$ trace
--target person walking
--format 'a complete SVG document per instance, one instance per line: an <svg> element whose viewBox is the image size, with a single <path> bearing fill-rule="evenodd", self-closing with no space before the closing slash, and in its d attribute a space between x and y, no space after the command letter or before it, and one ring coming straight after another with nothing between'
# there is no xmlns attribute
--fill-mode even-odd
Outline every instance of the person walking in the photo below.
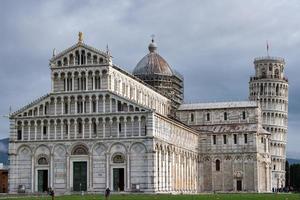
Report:
<svg viewBox="0 0 300 200"><path fill-rule="evenodd" d="M105 191L105 200L109 200L111 190L107 187Z"/></svg>

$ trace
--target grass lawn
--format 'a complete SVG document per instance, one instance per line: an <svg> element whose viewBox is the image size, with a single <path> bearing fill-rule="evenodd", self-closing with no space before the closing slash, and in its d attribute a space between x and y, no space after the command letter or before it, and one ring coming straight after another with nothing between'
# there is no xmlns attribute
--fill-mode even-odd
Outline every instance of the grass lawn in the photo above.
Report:
<svg viewBox="0 0 300 200"><path fill-rule="evenodd" d="M132 195L127 194L121 195L114 194L110 196L110 200L167 200L241 200L296 200L300 200L300 194L211 194L203 195L205 194L195 195L142 195L144 194ZM79 196L81 195L61 196L55 197L55 199L60 200L103 200L105 196L98 194L100 195L91 195ZM0 196L0 199L19 200L51 200L51 197L46 196L42 197L43 196L35 197L19 197L17 198Z"/></svg>

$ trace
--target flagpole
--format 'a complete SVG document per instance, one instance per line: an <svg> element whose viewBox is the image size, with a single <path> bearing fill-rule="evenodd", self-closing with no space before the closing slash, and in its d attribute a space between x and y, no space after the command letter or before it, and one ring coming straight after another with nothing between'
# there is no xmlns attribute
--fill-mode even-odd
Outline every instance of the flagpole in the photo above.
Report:
<svg viewBox="0 0 300 200"><path fill-rule="evenodd" d="M268 39L266 42L267 51L267 55L269 58L269 48Z"/></svg>

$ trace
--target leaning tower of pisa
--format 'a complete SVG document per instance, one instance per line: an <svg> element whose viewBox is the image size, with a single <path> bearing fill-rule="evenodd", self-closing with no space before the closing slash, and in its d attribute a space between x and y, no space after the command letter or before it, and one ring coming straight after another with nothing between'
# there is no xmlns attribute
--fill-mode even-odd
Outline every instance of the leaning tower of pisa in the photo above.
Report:
<svg viewBox="0 0 300 200"><path fill-rule="evenodd" d="M286 155L287 133L288 128L287 124L288 114L288 80L284 74L285 62L283 58L273 57L268 56L254 59L255 76L250 77L249 88L250 95L248 99L260 101L262 112L263 128L271 133L270 151L272 162L270 166L272 174L272 188L280 188L285 186L285 167ZM263 142L263 138L262 140L258 142Z"/></svg>

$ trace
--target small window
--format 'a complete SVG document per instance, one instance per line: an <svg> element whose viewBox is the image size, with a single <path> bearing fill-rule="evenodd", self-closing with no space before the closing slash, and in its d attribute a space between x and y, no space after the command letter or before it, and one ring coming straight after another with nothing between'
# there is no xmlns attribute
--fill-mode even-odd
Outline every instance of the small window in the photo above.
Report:
<svg viewBox="0 0 300 200"><path fill-rule="evenodd" d="M92 106L93 110L91 111L95 113L96 111L96 101L93 101Z"/></svg>
<svg viewBox="0 0 300 200"><path fill-rule="evenodd" d="M123 124L119 123L119 132L122 132L122 125Z"/></svg>
<svg viewBox="0 0 300 200"><path fill-rule="evenodd" d="M264 139L265 138L261 137L261 143L264 143Z"/></svg>
<svg viewBox="0 0 300 200"><path fill-rule="evenodd" d="M68 134L68 124L65 124L65 132L67 136Z"/></svg>
<svg viewBox="0 0 300 200"><path fill-rule="evenodd" d="M47 133L47 127L45 126L43 126L43 135L46 135Z"/></svg>
<svg viewBox="0 0 300 200"><path fill-rule="evenodd" d="M206 116L206 120L209 121L210 121L210 113L207 113Z"/></svg>
<svg viewBox="0 0 300 200"><path fill-rule="evenodd" d="M194 122L194 114L192 112L190 118L191 116L191 122Z"/></svg>
<svg viewBox="0 0 300 200"><path fill-rule="evenodd" d="M273 168L273 170L276 170L276 165L274 165Z"/></svg>
<svg viewBox="0 0 300 200"><path fill-rule="evenodd" d="M66 103L65 102L64 107L65 114L68 114L68 103Z"/></svg>
<svg viewBox="0 0 300 200"><path fill-rule="evenodd" d="M78 124L78 133L81 134L82 132L82 123L80 121Z"/></svg>
<svg viewBox="0 0 300 200"><path fill-rule="evenodd" d="M227 139L226 135L223 135L223 143L226 144L227 144Z"/></svg>
<svg viewBox="0 0 300 200"><path fill-rule="evenodd" d="M227 112L224 112L224 120L227 120L228 117L227 114L228 116Z"/></svg>
<svg viewBox="0 0 300 200"><path fill-rule="evenodd" d="M93 122L93 132L96 136L97 132L97 126L96 122Z"/></svg>
<svg viewBox="0 0 300 200"><path fill-rule="evenodd" d="M213 135L213 143L215 146L216 142L216 135Z"/></svg>
<svg viewBox="0 0 300 200"><path fill-rule="evenodd" d="M22 130L18 130L17 133L17 138L18 140L22 140Z"/></svg>
<svg viewBox="0 0 300 200"><path fill-rule="evenodd" d="M248 141L247 134L244 134L244 142L246 145Z"/></svg>
<svg viewBox="0 0 300 200"><path fill-rule="evenodd" d="M243 111L242 116L245 121L246 118L246 113L247 112Z"/></svg>
<svg viewBox="0 0 300 200"><path fill-rule="evenodd" d="M270 64L269 67L269 71L272 71L272 64Z"/></svg>
<svg viewBox="0 0 300 200"><path fill-rule="evenodd" d="M217 159L216 162L216 171L220 171L220 160Z"/></svg>
<svg viewBox="0 0 300 200"><path fill-rule="evenodd" d="M237 144L237 134L232 135L234 136L234 144Z"/></svg>

